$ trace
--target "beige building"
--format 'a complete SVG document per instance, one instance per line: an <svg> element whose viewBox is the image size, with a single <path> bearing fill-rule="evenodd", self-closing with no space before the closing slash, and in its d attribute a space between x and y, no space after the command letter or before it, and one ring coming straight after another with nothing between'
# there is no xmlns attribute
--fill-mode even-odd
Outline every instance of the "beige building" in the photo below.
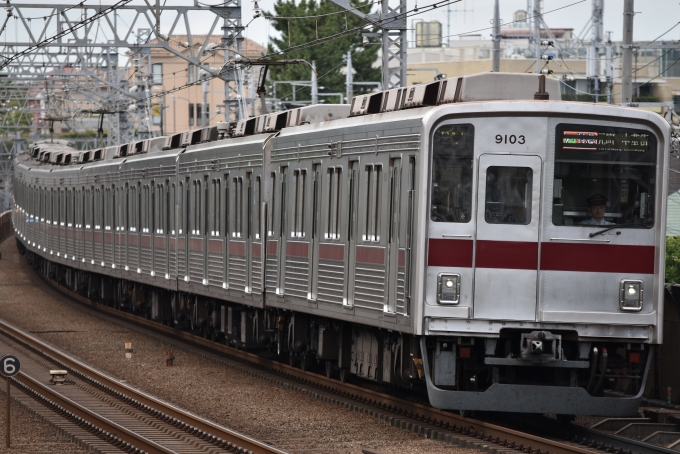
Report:
<svg viewBox="0 0 680 454"><path fill-rule="evenodd" d="M151 49L151 74L150 78L151 94L162 93L190 83L195 84L151 100L151 121L154 134L170 134L184 131L206 125L203 105L205 92L207 110L208 124L212 125L225 120L225 82L218 78L209 78L205 84L200 81L206 73L203 67L219 70L224 63L224 51L220 50L199 54L207 36L193 35L193 45L189 45L187 35L173 35L168 42L172 48L185 55L190 55L190 47L194 48L194 55L198 56L202 62L201 68L191 64L171 52L161 49ZM263 47L252 40L244 39L242 46L243 58L259 58L263 52ZM247 81L241 80L241 86L244 99L250 97ZM212 36L206 45L206 49L211 42L218 47L221 42L221 36ZM135 77L134 64L128 76ZM232 58L237 54L231 53Z"/></svg>

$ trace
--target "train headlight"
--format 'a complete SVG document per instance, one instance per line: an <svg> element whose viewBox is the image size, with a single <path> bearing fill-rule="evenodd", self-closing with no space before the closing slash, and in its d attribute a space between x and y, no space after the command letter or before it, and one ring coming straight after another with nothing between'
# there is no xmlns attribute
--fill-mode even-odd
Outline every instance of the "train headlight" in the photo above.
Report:
<svg viewBox="0 0 680 454"><path fill-rule="evenodd" d="M437 302L440 304L459 304L460 280L460 274L450 274L440 273L438 276L438 283Z"/></svg>
<svg viewBox="0 0 680 454"><path fill-rule="evenodd" d="M622 280L620 286L620 310L625 311L639 311L642 309L643 301L643 283L639 280Z"/></svg>

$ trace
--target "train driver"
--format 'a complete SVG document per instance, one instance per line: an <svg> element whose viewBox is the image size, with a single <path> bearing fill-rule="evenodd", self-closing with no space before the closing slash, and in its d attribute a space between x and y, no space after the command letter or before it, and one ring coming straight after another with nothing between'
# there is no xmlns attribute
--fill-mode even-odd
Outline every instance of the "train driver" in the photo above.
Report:
<svg viewBox="0 0 680 454"><path fill-rule="evenodd" d="M607 199L604 195L597 193L588 198L587 200L589 207L591 218L583 221L579 224L584 225L595 225L599 226L614 225L614 223L606 221L604 217L606 210L606 205Z"/></svg>

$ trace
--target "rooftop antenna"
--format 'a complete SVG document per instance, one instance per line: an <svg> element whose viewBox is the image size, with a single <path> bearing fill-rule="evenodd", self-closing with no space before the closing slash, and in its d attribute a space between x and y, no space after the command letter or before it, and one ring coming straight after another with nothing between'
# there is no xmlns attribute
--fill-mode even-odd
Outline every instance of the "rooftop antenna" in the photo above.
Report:
<svg viewBox="0 0 680 454"><path fill-rule="evenodd" d="M447 45L450 45L451 37L451 28L450 30L451 22L451 13L463 13L463 23L466 23L466 15L469 11L472 15L472 19L474 22L474 6L472 9L468 9L467 4L467 0L463 0L461 4L461 2L456 3L456 8L452 10L450 2L447 6ZM462 5L462 9L458 8Z"/></svg>

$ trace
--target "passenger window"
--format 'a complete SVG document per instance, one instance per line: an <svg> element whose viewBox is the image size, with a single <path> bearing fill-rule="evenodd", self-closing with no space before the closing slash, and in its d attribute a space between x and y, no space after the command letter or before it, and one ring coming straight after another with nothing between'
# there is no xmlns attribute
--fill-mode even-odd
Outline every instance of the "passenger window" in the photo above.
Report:
<svg viewBox="0 0 680 454"><path fill-rule="evenodd" d="M294 238L304 238L305 234L305 212L304 214L305 206L305 189L306 171L303 169L299 169L293 171L294 179L294 197L292 226L291 237Z"/></svg>
<svg viewBox="0 0 680 454"><path fill-rule="evenodd" d="M327 185L326 192L327 196L326 205L327 212L326 223L326 228L325 239L340 239L340 224L339 215L341 180L341 167L329 167L327 173Z"/></svg>
<svg viewBox="0 0 680 454"><path fill-rule="evenodd" d="M599 126L561 124L556 127L555 162L553 189L553 206L552 221L554 225L575 226L602 226L620 224L633 227L652 227L654 223L654 202L657 146L655 137L649 131Z"/></svg>
<svg viewBox="0 0 680 454"><path fill-rule="evenodd" d="M437 222L447 222L466 223L470 222L472 202L472 192L474 145L474 126L469 124L461 125L445 125L438 128L435 132L432 139L433 148L432 157L431 220Z"/></svg>
<svg viewBox="0 0 680 454"><path fill-rule="evenodd" d="M366 194L364 235L362 240L370 242L380 242L380 221L381 175L382 165L367 165L365 168L365 182Z"/></svg>
<svg viewBox="0 0 680 454"><path fill-rule="evenodd" d="M531 217L532 169L524 167L502 167L492 166L487 169L486 182L485 221L490 224L513 224L526 225L530 223Z"/></svg>

